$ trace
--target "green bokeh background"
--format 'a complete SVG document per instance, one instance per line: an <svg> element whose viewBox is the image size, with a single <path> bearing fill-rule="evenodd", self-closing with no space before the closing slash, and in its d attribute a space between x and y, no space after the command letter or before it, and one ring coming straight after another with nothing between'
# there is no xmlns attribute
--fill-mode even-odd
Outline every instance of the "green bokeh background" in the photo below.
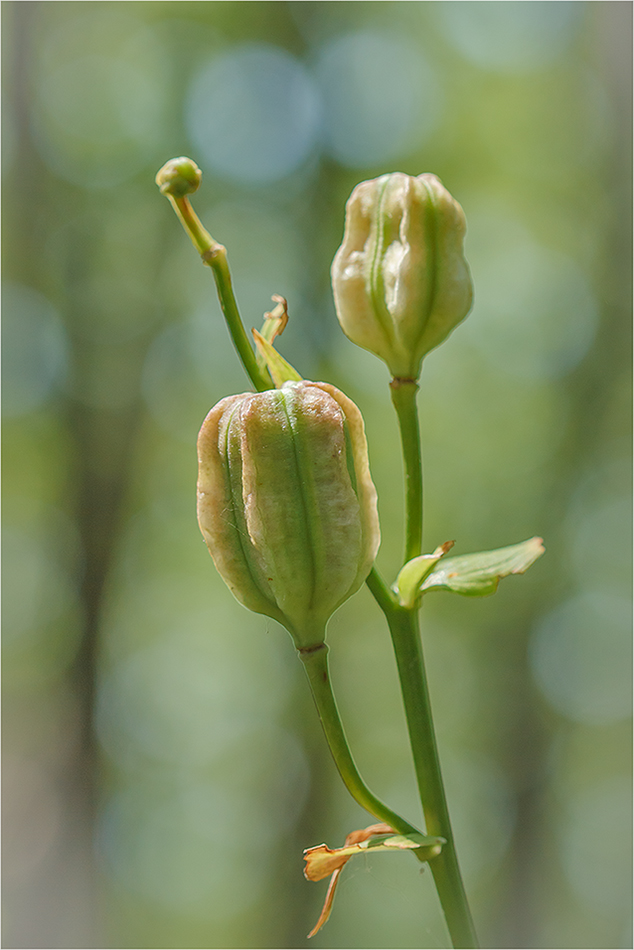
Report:
<svg viewBox="0 0 634 950"><path fill-rule="evenodd" d="M208 409L224 395L248 388L221 320L212 281L153 182L155 171L173 155L191 154L205 173L195 204L208 229L226 246L245 323L258 326L274 292L288 297L290 320L280 348L305 376L335 383L355 399L365 415L384 535L378 565L391 578L399 567L403 516L399 446L384 365L343 338L334 315L327 274L342 233L344 201L357 181L393 170L436 173L465 208L476 301L472 315L425 364L420 397L426 480L426 548L455 537L457 554L544 535L548 552L523 579L511 578L485 601L433 594L423 613L424 643L452 816L483 947L631 947L630 582L630 361L631 3L401 2L3 2L3 191L4 697L4 947L300 948L317 917L326 886L302 879L302 849L323 841L339 846L347 832L370 823L342 786L329 758L290 639L275 623L241 609L215 573L195 522L196 432ZM329 631L334 680L354 753L371 788L414 821L421 821L389 637L375 604L365 588L337 613ZM330 923L310 943L310 947L448 947L432 881L408 855L378 855L347 866Z"/></svg>

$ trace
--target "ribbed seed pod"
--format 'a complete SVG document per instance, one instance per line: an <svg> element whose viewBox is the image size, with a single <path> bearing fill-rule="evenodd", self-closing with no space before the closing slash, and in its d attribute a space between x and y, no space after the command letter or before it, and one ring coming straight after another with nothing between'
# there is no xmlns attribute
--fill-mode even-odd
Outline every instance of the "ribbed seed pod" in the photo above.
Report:
<svg viewBox="0 0 634 950"><path fill-rule="evenodd" d="M331 273L337 315L344 332L356 344L372 352L386 362L394 377L418 379L423 356L446 339L453 328L465 318L472 305L472 283L463 248L466 225L463 211L436 176L429 174L413 177L397 172L357 185L347 203L344 239L333 261Z"/></svg>
<svg viewBox="0 0 634 950"><path fill-rule="evenodd" d="M375 559L380 539L375 489L370 476L363 420L356 405L332 385L303 381L284 384L281 389L230 396L220 401L205 418L199 437L198 520L217 569L237 599L249 609L275 618L289 630L298 649L310 648L323 642L326 623L334 611L363 584Z"/></svg>

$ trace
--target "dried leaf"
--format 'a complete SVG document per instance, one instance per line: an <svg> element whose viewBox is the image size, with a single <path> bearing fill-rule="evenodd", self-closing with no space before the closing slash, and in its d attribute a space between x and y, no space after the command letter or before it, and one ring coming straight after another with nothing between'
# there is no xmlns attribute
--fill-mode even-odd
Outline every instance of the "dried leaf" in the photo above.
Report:
<svg viewBox="0 0 634 950"><path fill-rule="evenodd" d="M264 313L264 323L260 333L271 344L276 337L282 334L288 323L288 312L286 299L280 295L274 294L272 298L276 305L272 311Z"/></svg>
<svg viewBox="0 0 634 950"><path fill-rule="evenodd" d="M321 912L317 922L315 926L307 936L311 938L315 935L328 920L330 915L334 899L336 888L342 868L342 867L335 869L332 875Z"/></svg>
<svg viewBox="0 0 634 950"><path fill-rule="evenodd" d="M313 937L329 918L339 877L344 866L353 855L370 850L379 850L383 851L425 848L429 853L425 856L429 859L439 854L445 839L418 834L399 835L387 824L380 823L349 833L342 848L332 849L324 844L304 850L305 865L304 873L307 880L318 881L330 875L331 879L321 913L316 925L308 936Z"/></svg>
<svg viewBox="0 0 634 950"><path fill-rule="evenodd" d="M304 857L306 864L304 874L307 879L313 881L319 881L333 873L334 871L343 867L350 857L360 850L361 843L366 841L373 835L394 834L393 828L383 823L379 823L364 829L351 832L346 838L343 848L330 849L325 843L305 850Z"/></svg>

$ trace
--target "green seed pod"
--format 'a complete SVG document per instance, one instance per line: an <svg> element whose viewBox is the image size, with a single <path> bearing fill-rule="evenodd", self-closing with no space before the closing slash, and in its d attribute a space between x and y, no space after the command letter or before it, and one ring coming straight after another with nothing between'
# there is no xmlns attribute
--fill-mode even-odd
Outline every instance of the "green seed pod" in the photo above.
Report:
<svg viewBox="0 0 634 950"><path fill-rule="evenodd" d="M466 225L463 211L436 176L429 174L413 177L397 172L358 184L347 202L344 239L333 261L331 274L337 315L343 329L352 342L372 352L385 361L394 377L418 379L423 357L446 339L453 328L465 318L472 305L472 283L463 248Z"/></svg>
<svg viewBox="0 0 634 950"><path fill-rule="evenodd" d="M207 415L199 434L198 522L217 569L237 599L248 608L276 619L289 630L298 649L307 649L323 643L326 623L334 611L364 583L376 556L380 539L376 493L370 474L363 420L355 404L332 385L304 381L286 383L278 390L236 395L222 399Z"/></svg>

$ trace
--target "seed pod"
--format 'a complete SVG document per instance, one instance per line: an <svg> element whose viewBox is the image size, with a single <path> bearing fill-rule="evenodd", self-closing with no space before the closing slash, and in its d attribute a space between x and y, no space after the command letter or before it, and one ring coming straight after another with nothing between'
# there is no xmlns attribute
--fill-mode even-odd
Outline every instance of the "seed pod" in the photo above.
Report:
<svg viewBox="0 0 634 950"><path fill-rule="evenodd" d="M423 357L446 339L453 328L465 318L472 305L472 282L463 251L466 222L461 206L455 201L436 176L429 174L411 177L402 173L392 173L358 184L347 203L344 239L333 261L331 275L337 315L344 332L355 343L384 359L394 377L418 379Z"/></svg>
<svg viewBox="0 0 634 950"><path fill-rule="evenodd" d="M204 537L219 572L238 600L251 610L275 618L289 630L299 650L323 643L326 623L334 611L364 583L376 556L380 538L375 489L370 476L363 420L355 404L332 385L303 381L286 383L278 390L234 395L221 400L206 417L199 436L198 520Z"/></svg>

